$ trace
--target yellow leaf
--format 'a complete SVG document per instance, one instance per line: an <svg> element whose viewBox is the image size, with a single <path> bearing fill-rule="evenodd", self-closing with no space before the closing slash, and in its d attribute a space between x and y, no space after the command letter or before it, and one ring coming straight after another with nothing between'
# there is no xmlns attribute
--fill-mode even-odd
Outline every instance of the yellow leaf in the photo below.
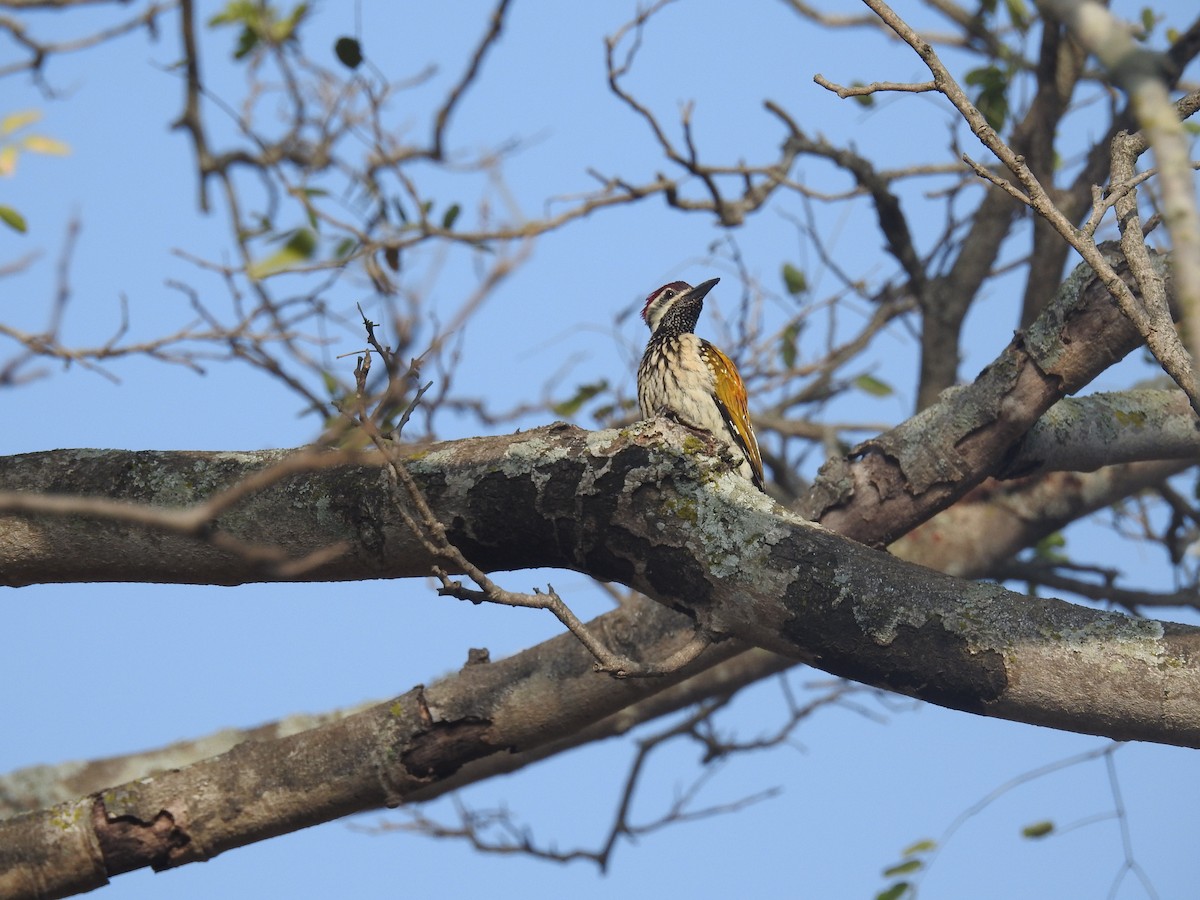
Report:
<svg viewBox="0 0 1200 900"><path fill-rule="evenodd" d="M16 147L12 145L0 147L0 177L7 177L12 175L15 170L18 151Z"/></svg>
<svg viewBox="0 0 1200 900"><path fill-rule="evenodd" d="M6 135L10 134L23 127L41 119L42 113L38 110L27 110L9 114L0 120L0 136Z"/></svg>
<svg viewBox="0 0 1200 900"><path fill-rule="evenodd" d="M70 154L70 148L66 143L43 135L29 135L21 141L28 151L50 155L64 156Z"/></svg>

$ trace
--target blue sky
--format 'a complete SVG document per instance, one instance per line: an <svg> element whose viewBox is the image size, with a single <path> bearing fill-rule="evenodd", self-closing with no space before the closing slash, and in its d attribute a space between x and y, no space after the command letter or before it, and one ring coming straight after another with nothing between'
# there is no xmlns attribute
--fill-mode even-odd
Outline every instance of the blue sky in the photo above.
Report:
<svg viewBox="0 0 1200 900"><path fill-rule="evenodd" d="M695 896L871 897L887 883L879 872L916 839L939 838L956 816L994 788L1043 765L1106 745L1101 739L977 718L899 699L860 701L884 722L842 708L820 712L796 734L796 746L734 759L704 791L702 803L723 803L779 785L781 795L730 816L677 825L620 848L609 872L479 854L464 845L399 834L368 836L337 821L171 872L121 875L104 892L110 898L248 896L459 896L482 888L497 897L651 895L665 890ZM396 694L459 667L471 646L504 656L558 632L548 614L456 604L416 580L348 585L268 585L227 588L150 585L49 585L1 592L5 650L0 656L1 770L133 751L298 712L317 712ZM60 95L50 100L22 78L8 78L0 113L36 107L45 114L37 129L71 145L67 158L24 158L15 177L0 183L0 202L19 208L31 223L26 237L0 230L0 265L34 249L42 255L26 272L0 282L0 321L35 330L44 324L67 220L81 220L65 337L94 344L115 329L126 296L134 335L157 335L190 319L185 297L167 283L181 280L218 303L224 287L174 250L220 260L230 254L223 217L196 210L192 151L181 133L167 129L181 107L177 37L169 24L156 44L136 35L50 64L46 75ZM671 122L681 101L696 98L696 136L712 159L770 159L783 134L760 104L768 96L789 107L805 128L900 164L920 160L947 141L947 106L927 96L885 99L870 113L813 85L816 71L836 81L925 80L916 58L865 31L833 39L798 21L782 3L738 5L695 0L668 8L650 29L631 83ZM563 370L556 395L605 376L629 397L642 324L620 314L665 280L733 275L707 248L724 235L706 218L670 216L655 202L599 214L541 240L532 258L484 307L465 334L458 388L508 405L540 394L549 374ZM467 154L516 136L525 144L505 167L513 197L533 216L546 198L587 189L587 167L646 181L661 167L646 130L604 87L601 39L633 14L633 3L560 4L517 0L504 35L451 125L450 145ZM0 453L71 447L243 449L300 445L317 432L295 397L244 366L214 366L202 377L182 368L134 359L109 367L119 384L75 366L5 393ZM1094 760L1014 790L965 824L940 854L922 889L922 898L1087 897L1106 894L1125 858L1118 824L1110 818L1039 842L1021 838L1021 827L1048 818L1063 827L1115 809L1104 761ZM508 806L544 840L564 848L602 842L634 747L614 740L466 790L468 806ZM1130 744L1114 757L1135 856L1163 898L1193 893L1200 763L1192 750ZM399 100L393 118L423 137L429 114L458 75L486 18L486 3L428 4L364 4L364 49L393 78L439 63L437 76ZM737 238L757 276L770 282L785 259L806 267L817 294L835 287L784 215L785 205L760 213ZM1015 301L1000 283L970 319L965 378L994 356L1013 329ZM869 272L882 243L867 207L858 203L826 220L838 253ZM637 816L650 819L699 772L697 750L664 752L638 799ZM755 686L718 720L746 738L773 728L784 712L777 684ZM586 616L605 608L580 575L532 572L503 575L503 584L520 590L550 580ZM432 299L445 322L474 284L467 256L451 253L438 274ZM241 76L227 63L232 31L203 32L212 91L236 100ZM325 0L306 35L314 53L353 28L352 4ZM893 423L907 415L913 392L900 375L893 398L860 399L854 415ZM87 10L64 18L28 15L46 33L77 33L113 14ZM1133 583L1154 582L1163 563L1153 553L1119 548ZM479 179L429 175L446 201L469 199ZM362 279L346 278L333 299L344 308L375 302ZM875 361L884 373L891 357L912 359L913 341L900 337L883 341ZM736 311L732 283L709 314L712 334ZM1185 25L1195 8L1181 0L1161 6L1174 25ZM476 422L443 419L442 437L479 433ZM1108 539L1089 532L1081 552L1103 560ZM803 668L788 675L796 691L828 677ZM342 332L327 356L356 350L359 337ZM811 162L799 174L845 184ZM358 826L399 819L382 812L355 818ZM1127 877L1117 897L1147 896ZM1141 7L1119 3L1117 12L1136 17Z"/></svg>

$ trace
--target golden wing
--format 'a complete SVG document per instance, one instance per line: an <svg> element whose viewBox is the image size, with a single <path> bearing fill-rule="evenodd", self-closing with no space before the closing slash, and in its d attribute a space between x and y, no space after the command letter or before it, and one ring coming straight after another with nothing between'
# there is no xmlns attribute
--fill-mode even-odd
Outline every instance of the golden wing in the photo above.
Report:
<svg viewBox="0 0 1200 900"><path fill-rule="evenodd" d="M760 490L765 490L761 455L749 416L746 389L734 363L721 351L709 342L701 340L701 351L703 358L714 378L715 386L714 399L730 433L750 464L754 483Z"/></svg>

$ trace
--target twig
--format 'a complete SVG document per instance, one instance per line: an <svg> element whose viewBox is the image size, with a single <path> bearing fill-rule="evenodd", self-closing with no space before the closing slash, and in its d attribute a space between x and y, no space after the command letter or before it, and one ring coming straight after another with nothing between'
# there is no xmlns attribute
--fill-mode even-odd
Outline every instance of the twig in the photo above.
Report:
<svg viewBox="0 0 1200 900"><path fill-rule="evenodd" d="M1026 582L1030 587L1041 586L1057 591L1067 592L1096 601L1111 603L1135 614L1145 607L1157 607L1200 608L1200 588L1194 585L1171 592L1161 592L1117 587L1114 583L1117 573L1110 571L1102 572L1104 582L1098 583L1064 575L1060 572L1061 564L1035 561L1025 562L1015 560L1001 566L994 574L999 579ZM1074 570L1081 567L1069 566Z"/></svg>
<svg viewBox="0 0 1200 900"><path fill-rule="evenodd" d="M463 94L476 78L484 57L497 40L502 30L505 15L512 0L500 0L491 15L489 28L477 47L467 68L459 82L455 85L436 115L430 154L433 159L440 160L444 158L444 141L445 131L449 120Z"/></svg>
<svg viewBox="0 0 1200 900"><path fill-rule="evenodd" d="M1003 190L1025 206L1033 207L1033 201L1009 181L996 175L974 160L968 154L963 153L961 158L972 170L980 178Z"/></svg>
<svg viewBox="0 0 1200 900"><path fill-rule="evenodd" d="M405 373L399 372L394 353L377 339L374 324L363 314L363 321L369 344L383 358L388 374L388 385L373 414L368 412L365 390L370 364L370 350L359 357L355 371L357 389L353 422L362 428L386 460L385 466L398 511L408 528L422 543L428 552L445 560L448 565L468 576L479 588L472 589L452 579L446 569L435 565L431 571L441 584L438 593L478 604L485 602L523 608L548 610L573 634L596 659L595 670L618 678L664 676L692 662L711 642L707 635L697 632L681 647L659 664L640 663L608 649L573 612L550 584L545 592L537 588L530 593L513 592L500 587L481 569L470 561L451 539L444 525L431 510L422 490L404 463L396 437L433 383L428 382L421 386L408 404L391 436L385 436L378 427L378 417L386 401L400 394L400 384L417 375L417 361L413 362ZM407 497L406 502L398 496L401 485ZM409 510L410 505L416 512L415 518Z"/></svg>
<svg viewBox="0 0 1200 900"><path fill-rule="evenodd" d="M834 93L841 99L864 96L880 92L902 92L917 93L937 91L939 86L933 81L914 83L886 82L875 82L863 85L853 85L848 87L834 83L819 73L813 76L814 82Z"/></svg>
<svg viewBox="0 0 1200 900"><path fill-rule="evenodd" d="M1073 224L1055 204L1023 158L1002 141L945 67L930 44L924 40L882 0L864 0L920 57L930 70L939 89L962 115L978 139L1011 171L1027 192L1029 205L1049 222L1054 228L1086 261L1116 299L1122 311L1138 328L1157 360L1187 394L1194 410L1200 415L1200 380L1172 348L1173 344L1183 349L1173 326L1165 329L1152 323L1134 295L1092 239Z"/></svg>

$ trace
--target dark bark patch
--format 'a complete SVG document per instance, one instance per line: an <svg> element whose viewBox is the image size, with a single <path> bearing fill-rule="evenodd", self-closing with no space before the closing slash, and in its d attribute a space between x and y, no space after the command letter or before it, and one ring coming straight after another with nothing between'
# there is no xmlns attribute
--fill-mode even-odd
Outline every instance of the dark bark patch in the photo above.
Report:
<svg viewBox="0 0 1200 900"><path fill-rule="evenodd" d="M695 610L704 608L710 602L713 588L696 562L690 550L667 546L658 546L651 550L645 562L645 579L659 598L681 597L686 599L686 605L668 604L675 610L695 619Z"/></svg>
<svg viewBox="0 0 1200 900"><path fill-rule="evenodd" d="M468 762L488 756L498 751L512 749L492 744L488 736L492 726L490 722L475 718L467 718L453 722L435 724L429 730L413 739L411 748L401 756L401 762L412 777L423 780L436 781L449 777Z"/></svg>
<svg viewBox="0 0 1200 900"><path fill-rule="evenodd" d="M547 521L537 508L537 487L532 481L512 478L499 471L482 476L469 490L465 506L448 525L448 537L473 563L488 571L521 569L544 565L549 529ZM494 529L485 529L485 523L494 523Z"/></svg>
<svg viewBox="0 0 1200 900"><path fill-rule="evenodd" d="M989 704L1003 695L1007 689L1008 679L1002 655L994 650L972 650L965 639L948 631L937 617L932 617L919 627L900 625L889 649L890 684L896 689L946 707L986 715Z"/></svg>
<svg viewBox="0 0 1200 900"><path fill-rule="evenodd" d="M935 606L939 584L953 589L953 580L911 567L898 568L891 559L877 571L868 565L840 578L847 565L825 541L836 539L817 533L805 541L785 540L772 549L771 567L795 568L796 574L784 600L791 614L780 631L793 645L812 648L821 668L833 674L906 694L950 708L987 715L989 705L1007 691L1008 678L1003 656L994 650L982 650L945 625ZM860 620L864 612L859 598L870 597L875 602L914 606L915 599L928 595L929 603L919 615L923 622L919 626L901 621L895 624L885 644Z"/></svg>
<svg viewBox="0 0 1200 900"><path fill-rule="evenodd" d="M931 615L919 626L899 623L890 642L883 646L862 628L852 615L853 602L846 602L834 610L825 608L821 628L829 637L819 651L820 667L828 672L856 681L881 687L953 709L986 715L991 703L1001 698L1008 689L1008 677L1002 654L993 650L973 649L965 638L947 629L938 615ZM804 630L805 642L811 645L813 621L796 618L789 630Z"/></svg>
<svg viewBox="0 0 1200 900"><path fill-rule="evenodd" d="M162 810L149 822L130 815L109 816L102 796L97 798L93 807L93 827L103 855L106 872L109 877L138 869L148 865L158 872L189 861L193 858L187 851L192 839L176 822L175 818L168 810Z"/></svg>

